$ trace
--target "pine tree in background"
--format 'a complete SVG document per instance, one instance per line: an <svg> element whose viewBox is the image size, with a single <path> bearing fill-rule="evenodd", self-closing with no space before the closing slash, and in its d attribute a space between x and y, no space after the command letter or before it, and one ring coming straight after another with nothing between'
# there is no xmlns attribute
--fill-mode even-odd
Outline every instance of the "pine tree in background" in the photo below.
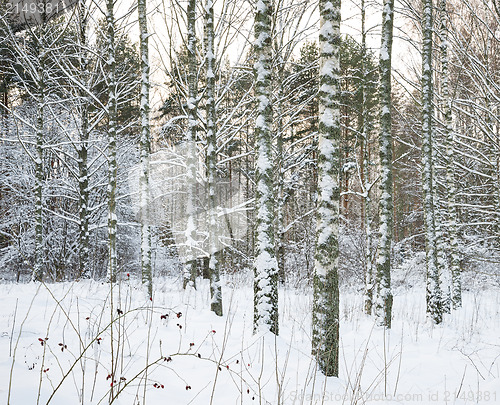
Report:
<svg viewBox="0 0 500 405"><path fill-rule="evenodd" d="M338 269L339 205L339 163L340 119L340 39L341 1L319 0L320 18L320 31L319 35L320 53L319 125L318 154L318 202L314 284L313 323L313 353L316 357L320 369L326 376L338 376L339 366L339 302Z"/></svg>
<svg viewBox="0 0 500 405"><path fill-rule="evenodd" d="M187 226L185 232L186 253L184 273L184 289L189 285L196 288L196 257L195 253L196 237L195 198L197 175L197 152L196 145L198 122L197 112L198 102L197 98L198 94L196 50L196 0L189 0L187 8L187 46L188 68L188 98L187 102L188 114L188 126L185 138L187 146L186 175L187 189L187 199L186 206Z"/></svg>
<svg viewBox="0 0 500 405"><path fill-rule="evenodd" d="M382 30L379 69L380 75L379 83L380 113L380 126L379 145L380 167L381 174L380 189L381 193L379 205L379 212L380 220L378 254L376 265L376 289L375 314L380 325L391 328L392 304L393 298L391 288L391 247L393 236L393 174L392 161L393 157L392 120L392 102L391 69L394 13L394 0L384 0L384 5L382 17Z"/></svg>
<svg viewBox="0 0 500 405"><path fill-rule="evenodd" d="M255 32L254 52L255 56L254 72L255 78L255 95L257 103L257 116L255 124L255 180L256 186L255 213L255 251L254 274L254 331L268 330L277 335L279 330L278 319L278 269L275 251L273 229L273 168L271 152L271 139L272 117L271 94L272 90L271 81L271 62L272 54L271 31L271 0L258 0L256 7L254 28Z"/></svg>
<svg viewBox="0 0 500 405"><path fill-rule="evenodd" d="M423 36L422 63L422 148L424 215L426 250L427 284L427 313L437 325L442 321L442 301L437 259L435 225L434 184L433 160L434 156L433 133L434 124L433 119L433 93L432 70L432 35L433 29L432 0L423 0L422 32Z"/></svg>
<svg viewBox="0 0 500 405"><path fill-rule="evenodd" d="M205 45L206 51L206 73L207 91L206 95L207 133L207 160L206 164L207 170L208 189L209 233L209 266L210 280L211 302L211 309L217 316L223 316L222 297L222 292L220 279L219 266L217 255L217 240L218 236L217 229L218 218L217 215L216 186L217 170L216 166L217 160L217 117L215 99L215 87L216 83L215 72L214 21L214 17L213 0L207 0L205 5L206 19Z"/></svg>
<svg viewBox="0 0 500 405"><path fill-rule="evenodd" d="M150 72L149 61L147 13L147 0L138 0L138 17L140 33L141 79L140 113L141 117L140 162L141 166L141 170L139 182L140 192L140 211L142 216L141 229L141 259L142 281L145 286L149 297L152 297L153 288L152 277L151 250L151 219L149 213L149 183L150 135L150 119L149 115L150 109L149 101L150 85Z"/></svg>
<svg viewBox="0 0 500 405"><path fill-rule="evenodd" d="M114 0L106 0L106 23L107 57L106 68L108 95L107 113L108 121L108 146L107 150L108 166L108 244L108 261L107 278L112 282L116 281L117 271L117 249L116 242L117 226L116 203L117 177L117 151L116 147L117 137L117 105L116 82L115 71L116 67L115 54L115 28L114 5Z"/></svg>

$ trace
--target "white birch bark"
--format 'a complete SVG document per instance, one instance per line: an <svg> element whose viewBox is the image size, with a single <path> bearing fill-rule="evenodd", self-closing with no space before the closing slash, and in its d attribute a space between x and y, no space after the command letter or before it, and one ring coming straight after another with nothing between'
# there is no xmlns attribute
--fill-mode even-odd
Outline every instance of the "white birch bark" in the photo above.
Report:
<svg viewBox="0 0 500 405"><path fill-rule="evenodd" d="M149 100L150 90L150 71L148 41L149 37L147 19L147 0L138 0L138 14L140 34L141 83L140 105L141 125L140 152L140 159L141 171L139 180L140 194L140 212L143 217L141 223L141 263L142 281L146 289L148 296L152 298L153 290L152 274L151 251L151 219L149 215L149 176L150 154L150 104Z"/></svg>
<svg viewBox="0 0 500 405"><path fill-rule="evenodd" d="M108 147L107 151L108 165L108 188L107 192L108 206L108 260L107 277L109 281L115 282L117 274L117 252L116 241L117 227L116 204L117 174L117 153L116 149L117 121L117 106L116 83L115 71L116 67L115 54L115 28L114 5L114 0L106 0L106 22L107 58L106 67L108 94L107 114L108 118Z"/></svg>
<svg viewBox="0 0 500 405"><path fill-rule="evenodd" d="M362 103L360 116L361 120L360 130L361 129L362 154L361 158L362 162L362 179L364 196L363 199L363 223L365 235L365 287L364 310L367 315L372 315L374 285L375 278L372 257L372 247L373 237L371 227L372 216L371 214L370 181L369 158L369 114L367 102L367 89L366 82L368 75L366 67L367 50L366 41L367 34L366 27L366 0L361 0L361 32L362 38L361 45L362 49L361 62L361 66L362 78L361 83Z"/></svg>
<svg viewBox="0 0 500 405"><path fill-rule="evenodd" d="M447 0L440 0L439 7L441 17L439 33L440 37L441 84L442 110L444 122L444 136L446 156L446 182L447 204L447 244L446 251L449 252L449 268L451 275L451 305L453 309L461 307L461 276L460 259L458 249L458 238L457 231L458 219L456 203L456 187L454 153L455 139L452 120L452 102L449 90L449 70L448 66L449 62L448 51L449 47L448 38L448 19Z"/></svg>
<svg viewBox="0 0 500 405"><path fill-rule="evenodd" d="M215 70L214 23L214 17L213 0L207 0L205 5L206 19L206 69L207 92L206 96L207 132L207 166L209 217L209 269L210 277L211 309L217 316L223 316L222 295L222 291L220 279L219 265L217 255L217 240L218 236L217 227L218 220L217 213L216 188L217 168L216 169L217 157L217 117L215 99L215 87L216 83Z"/></svg>
<svg viewBox="0 0 500 405"><path fill-rule="evenodd" d="M391 70L394 12L394 0L384 0L384 5L382 17L382 33L379 68L380 74L379 94L381 111L380 116L380 128L379 149L381 178L380 187L381 192L379 210L380 220L378 254L376 265L376 290L375 313L378 323L388 328L391 327L392 308L391 271L391 248L393 236L393 187L392 160L393 156L392 121L392 101Z"/></svg>
<svg viewBox="0 0 500 405"><path fill-rule="evenodd" d="M43 155L44 133L44 117L45 101L44 78L45 74L44 67L45 50L42 44L43 36L43 26L38 32L37 44L38 52L38 67L36 75L36 118L35 177L35 187L34 191L35 195L35 260L32 278L36 281L42 281L44 276L43 220Z"/></svg>
<svg viewBox="0 0 500 405"><path fill-rule="evenodd" d="M90 278L89 247L89 218L90 214L89 209L89 187L88 158L89 136L89 117L88 112L89 100L85 89L79 89L80 117L80 142L77 147L78 158L79 192L79 273L82 278ZM80 48L79 73L85 78L84 82L88 84L87 75L87 71L89 63L89 58L87 50L87 40L88 10L83 2L78 5L78 25L79 35L78 39Z"/></svg>
<svg viewBox="0 0 500 405"><path fill-rule="evenodd" d="M437 259L435 220L434 191L433 146L433 96L432 65L432 37L433 25L432 0L423 0L423 10L422 25L423 39L422 62L422 150L424 214L426 251L427 281L427 313L434 323L439 324L442 320L442 301Z"/></svg>
<svg viewBox="0 0 500 405"><path fill-rule="evenodd" d="M275 252L273 229L273 168L271 150L272 113L271 96L272 89L271 80L271 62L272 54L271 31L271 0L259 0L256 5L254 29L255 33L254 51L255 55L254 73L255 77L255 93L257 104L257 116L255 124L256 160L255 169L256 191L255 208L256 212L254 279L254 332L261 330L268 330L278 335L278 270Z"/></svg>
<svg viewBox="0 0 500 405"><path fill-rule="evenodd" d="M341 4L340 0L319 0L320 18L320 30L319 39L320 51L319 128L318 151L318 187L316 243L314 283L313 326L313 351L321 371L328 376L338 376L339 362L339 302L338 269L339 201L340 150L339 146L341 129L340 128L340 36Z"/></svg>
<svg viewBox="0 0 500 405"><path fill-rule="evenodd" d="M186 254L186 262L184 268L184 287L185 289L188 285L196 289L196 256L195 252L196 244L196 208L195 201L197 174L197 155L196 144L198 123L197 112L198 100L196 50L196 30L195 26L196 18L196 0L189 0L187 8L187 26L188 78L188 98L187 102L188 114L188 127L185 140L187 144L187 156L186 165L187 174L186 178L187 184L187 204L186 208L187 222L187 226L185 232Z"/></svg>

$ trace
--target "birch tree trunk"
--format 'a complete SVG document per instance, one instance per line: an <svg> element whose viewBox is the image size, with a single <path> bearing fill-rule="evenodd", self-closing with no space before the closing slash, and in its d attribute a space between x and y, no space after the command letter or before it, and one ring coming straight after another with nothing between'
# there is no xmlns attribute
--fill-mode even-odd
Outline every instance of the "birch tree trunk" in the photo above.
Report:
<svg viewBox="0 0 500 405"><path fill-rule="evenodd" d="M394 0L384 0L384 5L382 17L382 33L379 68L380 74L379 94L381 111L380 116L380 129L379 148L381 179L380 189L381 193L379 209L380 220L378 254L376 265L376 287L377 293L375 305L375 314L379 324L391 328L392 306L393 298L391 288L391 247L393 236L393 184L392 161L393 157L392 120L392 101L391 68L393 33L394 7Z"/></svg>
<svg viewBox="0 0 500 405"><path fill-rule="evenodd" d="M217 157L217 118L215 100L215 58L214 35L214 13L212 0L207 0L205 5L206 19L206 63L207 99L206 103L207 125L207 177L208 181L209 225L209 271L210 277L211 309L217 316L223 316L222 295L219 267L217 255L218 238L217 225L218 221L217 212L216 189L217 167L216 169Z"/></svg>
<svg viewBox="0 0 500 405"><path fill-rule="evenodd" d="M116 152L117 118L116 79L115 74L116 65L115 56L115 28L114 5L114 0L106 0L106 9L107 47L108 57L106 66L108 93L108 103L107 107L108 123L108 196L108 262L107 277L109 281L115 282L117 274L117 254L116 241L117 227L116 204L117 174L117 150Z"/></svg>
<svg viewBox="0 0 500 405"><path fill-rule="evenodd" d="M195 198L197 175L197 159L196 140L198 123L197 114L197 95L198 91L197 86L196 40L196 30L195 26L196 18L196 0L189 0L187 8L187 27L188 31L187 36L188 72L188 98L187 102L188 114L188 127L186 135L187 151L187 204L186 208L187 222L187 227L185 232L186 246L186 261L184 271L184 289L189 285L196 289L196 258L195 251L196 239Z"/></svg>
<svg viewBox="0 0 500 405"><path fill-rule="evenodd" d="M37 32L36 44L38 53L38 68L36 74L36 119L35 176L35 187L34 191L35 195L35 260L32 278L36 281L42 281L44 276L43 218L43 154L44 132L45 88L45 79L44 63L46 50L43 44L44 29L45 23Z"/></svg>
<svg viewBox="0 0 500 405"><path fill-rule="evenodd" d="M432 33L433 27L432 0L423 0L423 11L422 26L423 38L422 61L422 134L423 138L422 145L423 183L424 214L426 249L427 283L427 312L434 323L439 324L442 320L442 301L437 259L435 224L435 212L433 190L433 177L434 173L433 166L433 94L432 71Z"/></svg>
<svg viewBox="0 0 500 405"><path fill-rule="evenodd" d="M255 79L255 94L257 101L257 116L255 126L256 158L255 174L256 186L255 208L256 212L254 279L254 332L261 330L268 330L277 335L279 330L278 319L278 269L275 251L273 229L273 170L271 150L272 107L271 102L272 85L271 80L271 64L272 54L271 31L271 0L258 0L256 7L254 28L255 32L255 41L254 45L255 59L254 71Z"/></svg>
<svg viewBox="0 0 500 405"><path fill-rule="evenodd" d="M444 122L444 133L446 156L446 179L447 201L447 230L448 236L447 240L448 244L446 251L449 251L449 267L451 275L451 304L453 309L461 307L461 276L460 261L458 249L458 239L457 230L458 218L456 204L456 188L454 154L455 139L452 122L452 108L449 90L448 47L449 49L448 36L448 21L447 0L440 0L439 7L441 16L439 33L440 38L441 80L441 87L442 107Z"/></svg>
<svg viewBox="0 0 500 405"><path fill-rule="evenodd" d="M364 310L367 315L371 315L373 304L374 280L372 257L372 242L373 240L371 228L371 207L370 190L371 186L370 181L369 158L369 114L367 102L367 90L366 81L368 77L366 66L367 49L366 44L366 4L365 0L361 0L361 33L362 37L361 46L361 69L362 73L361 88L361 93L362 101L360 118L361 140L362 144L361 148L362 154L361 158L362 164L361 173L364 197L363 198L363 222L366 246L365 251L365 289Z"/></svg>
<svg viewBox="0 0 500 405"><path fill-rule="evenodd" d="M148 296L152 297L153 290L152 275L151 252L151 219L149 213L149 187L150 143L150 119L149 115L150 111L149 97L150 89L150 73L149 58L148 39L149 35L147 21L147 0L138 0L138 15L140 35L141 83L140 107L141 123L140 156L141 171L139 181L140 187L140 211L142 216L141 227L141 261L142 281L146 289Z"/></svg>
<svg viewBox="0 0 500 405"><path fill-rule="evenodd" d="M88 158L89 136L89 119L88 110L89 102L87 94L84 89L80 89L79 94L81 127L80 128L80 142L77 147L78 159L79 185L79 273L82 278L90 278L89 253L89 187ZM80 58L79 66L80 72L84 79L84 83L88 83L87 76L87 71L89 63L88 54L86 50L87 44L87 9L83 2L79 4L78 16L79 20L79 32Z"/></svg>
<svg viewBox="0 0 500 405"><path fill-rule="evenodd" d="M279 60L276 74L278 87L276 101L276 129L277 133L276 148L276 158L275 162L277 167L275 169L276 176L275 183L276 192L275 197L276 234L276 254L278 266L278 278L280 283L284 284L286 280L285 267L285 211L285 196L284 189L285 185L284 176L285 162L283 146L284 129L283 120L283 87L284 63L278 55L277 59ZM275 46L276 50L279 47Z"/></svg>
<svg viewBox="0 0 500 405"><path fill-rule="evenodd" d="M318 151L318 189L316 243L314 283L313 324L313 353L316 357L320 369L326 376L338 376L339 362L339 301L338 270L339 200L340 151L339 146L341 132L340 125L340 38L341 4L340 0L319 0L320 18L320 30L319 39L320 51L319 128Z"/></svg>

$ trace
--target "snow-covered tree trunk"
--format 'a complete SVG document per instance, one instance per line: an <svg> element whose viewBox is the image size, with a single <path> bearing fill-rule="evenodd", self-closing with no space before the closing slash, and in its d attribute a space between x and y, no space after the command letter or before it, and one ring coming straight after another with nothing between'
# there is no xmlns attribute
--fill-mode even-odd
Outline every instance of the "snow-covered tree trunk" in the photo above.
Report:
<svg viewBox="0 0 500 405"><path fill-rule="evenodd" d="M36 30L38 37L36 38L38 55L38 68L35 76L36 78L36 124L35 128L36 132L35 173L35 186L34 190L35 196L35 260L32 278L36 281L42 281L44 274L43 220L43 156L44 134L45 87L45 72L44 63L46 50L42 44L44 32L44 23L40 30Z"/></svg>
<svg viewBox="0 0 500 405"><path fill-rule="evenodd" d="M197 156L196 141L198 124L197 109L198 99L197 77L196 46L196 0L189 0L187 8L187 30L188 82L188 98L187 102L188 114L188 126L186 135L187 157L186 166L187 174L186 178L187 184L187 201L186 206L187 226L185 232L186 254L184 272L184 289L189 285L196 288L196 256L195 252L196 244L196 220L195 215L196 211L195 198L197 175Z"/></svg>
<svg viewBox="0 0 500 405"><path fill-rule="evenodd" d="M107 58L106 67L108 94L107 114L108 122L108 146L107 150L108 168L108 188L107 192L108 204L108 261L107 278L112 282L116 281L117 271L117 251L116 242L117 226L116 203L117 177L117 152L116 148L117 136L117 105L116 84L115 69L116 71L115 50L115 31L114 0L106 0L106 22Z"/></svg>
<svg viewBox="0 0 500 405"><path fill-rule="evenodd" d="M275 185L276 189L275 198L275 209L276 223L275 227L276 243L276 254L278 266L278 277L280 282L284 283L286 278L285 269L285 216L285 198L284 189L285 185L284 172L284 166L285 162L283 146L284 129L283 120L283 86L284 64L278 56L279 61L277 72L277 82L278 88L276 102L276 129L277 133L276 148L276 152Z"/></svg>
<svg viewBox="0 0 500 405"><path fill-rule="evenodd" d="M90 278L89 251L89 199L88 146L89 148L89 101L85 89L79 89L80 115L80 142L77 147L78 159L79 191L79 239L78 243L79 255L79 273L82 278ZM80 50L79 73L86 78L89 63L88 54L86 50L87 44L87 15L88 11L83 3L81 3L78 10L79 26L78 25Z"/></svg>
<svg viewBox="0 0 500 405"><path fill-rule="evenodd" d="M339 194L340 152L339 145L341 132L340 123L340 38L341 4L340 0L319 0L320 22L319 44L320 48L319 130L318 149L318 192L315 265L314 280L313 327L313 354L316 358L320 369L326 376L338 376L339 362L339 295L338 278Z"/></svg>
<svg viewBox="0 0 500 405"><path fill-rule="evenodd" d="M141 169L139 181L140 193L141 231L141 263L142 281L146 288L148 296L152 297L153 288L152 279L151 246L151 225L149 213L149 182L150 148L150 119L149 115L150 111L149 95L150 91L150 68L149 61L147 12L147 0L138 0L138 15L140 35L141 83L140 105L141 125L140 152L140 161Z"/></svg>
<svg viewBox="0 0 500 405"><path fill-rule="evenodd" d="M259 0L256 5L254 29L255 33L254 51L255 55L254 73L255 77L255 93L257 104L257 116L255 124L256 161L255 170L256 193L255 206L256 213L254 278L254 331L263 330L270 330L273 334L278 334L278 270L274 244L273 225L273 171L271 146L272 114L271 95L272 91L271 78L271 63L272 55L271 32L271 0Z"/></svg>
<svg viewBox="0 0 500 405"><path fill-rule="evenodd" d="M441 175L441 171L438 170L437 163L439 161L438 150L438 145L441 144L445 147L443 154L446 154L446 127L443 136L444 140L438 137L439 133L434 127L433 130L432 160L433 198L436 254L437 260L437 271L443 292L441 305L443 313L449 313L451 309L451 291L447 288L449 287L447 279L449 268L448 258L447 257L450 249L447 237L448 208L442 205L440 196L444 193L440 191L440 183L438 179ZM436 29L439 38L442 34L441 25ZM440 12L440 17L437 24L442 24L442 17ZM445 174L442 182L447 187ZM442 53L438 57L442 63ZM440 51L443 52L442 41ZM439 0L439 8L441 4ZM447 162L445 157L444 162ZM442 78L442 73L440 79Z"/></svg>
<svg viewBox="0 0 500 405"><path fill-rule="evenodd" d="M214 17L213 0L207 0L205 5L206 19L206 72L207 90L206 97L207 133L207 160L206 164L207 168L209 215L209 269L210 277L211 309L217 316L223 316L222 295L218 258L217 257L218 236L217 227L218 222L216 194L217 162L217 117L215 99L215 87L216 83L215 74Z"/></svg>
<svg viewBox="0 0 500 405"><path fill-rule="evenodd" d="M367 53L366 38L367 34L366 29L366 4L365 0L361 0L361 34L362 38L361 43L361 67L362 77L360 89L362 100L360 119L361 139L362 144L361 148L362 154L361 158L362 164L361 175L364 195L363 200L363 223L365 235L365 287L364 310L367 315L371 315L373 305L374 277L372 257L372 239L373 241L371 226L372 214L371 216L370 181L369 158L369 114L367 102L367 89L366 82L368 75L366 68L366 61Z"/></svg>
<svg viewBox="0 0 500 405"><path fill-rule="evenodd" d="M392 161L393 157L392 120L392 101L391 68L394 13L394 0L384 0L384 5L382 17L382 31L379 67L380 73L379 95L380 101L380 126L379 145L380 167L381 172L379 213L380 219L378 257L376 263L376 289L375 314L380 325L390 328L391 324L393 297L391 287L391 247L393 236L393 186Z"/></svg>
<svg viewBox="0 0 500 405"><path fill-rule="evenodd" d="M432 39L433 25L432 0L423 0L423 7L422 28L423 38L422 63L422 148L424 215L426 250L427 282L427 312L431 319L437 324L442 321L442 301L437 258L435 223L434 189L433 178L434 173L433 166L433 137L433 98L432 67Z"/></svg>
<svg viewBox="0 0 500 405"><path fill-rule="evenodd" d="M437 272L440 283L441 290L448 288L446 278L448 270L448 266L447 253L450 251L446 241L445 224L448 222L447 217L447 210L442 209L440 202L440 197L438 177L438 171L436 167L436 162L438 162L437 143L434 130L433 129L432 164L433 194L434 219L435 229L435 240L436 258ZM451 308L451 294L441 293L441 306L443 313L450 312Z"/></svg>
<svg viewBox="0 0 500 405"><path fill-rule="evenodd" d="M455 167L454 154L455 138L453 128L451 99L449 89L448 30L448 13L446 0L440 0L439 7L441 17L439 33L440 37L441 84L442 111L444 122L444 135L446 158L446 181L447 203L447 244L446 249L449 259L449 268L451 275L451 302L452 308L456 308L461 307L461 275L460 260L458 248L458 236L457 231L458 219L456 203L456 190Z"/></svg>

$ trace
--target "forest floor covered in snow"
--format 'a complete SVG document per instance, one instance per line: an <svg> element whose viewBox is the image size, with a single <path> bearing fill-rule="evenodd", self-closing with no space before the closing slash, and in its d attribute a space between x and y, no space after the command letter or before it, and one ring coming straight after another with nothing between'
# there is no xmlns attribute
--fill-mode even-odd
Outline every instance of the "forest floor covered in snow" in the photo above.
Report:
<svg viewBox="0 0 500 405"><path fill-rule="evenodd" d="M180 281L172 278L155 279L155 293L152 301L143 295L140 280L126 279L114 285L112 296L109 284L92 281L50 284L0 284L0 403L16 405L52 404L59 405L112 403L125 405L250 404L394 404L445 404L500 403L500 292L494 288L464 292L464 307L447 316L441 326L430 326L425 317L425 290L420 287L411 289L398 288L395 292L392 331L384 331L362 312L362 293L344 291L341 296L340 378L326 378L317 371L311 356L311 292L306 289L280 288L280 336L252 333L253 290L249 280L226 278L223 291L225 315L219 318L209 311L209 285L201 280L197 290L184 291Z"/></svg>

